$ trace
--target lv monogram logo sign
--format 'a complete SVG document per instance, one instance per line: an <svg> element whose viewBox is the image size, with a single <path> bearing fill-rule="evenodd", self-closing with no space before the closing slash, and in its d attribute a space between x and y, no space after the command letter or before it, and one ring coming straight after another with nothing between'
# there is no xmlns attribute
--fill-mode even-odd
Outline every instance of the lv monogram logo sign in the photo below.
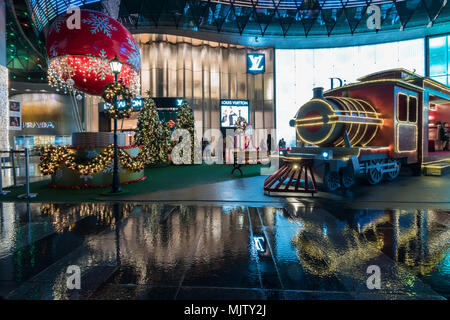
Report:
<svg viewBox="0 0 450 320"><path fill-rule="evenodd" d="M248 53L247 56L247 72L250 73L264 73L265 71L265 54L261 53Z"/></svg>
<svg viewBox="0 0 450 320"><path fill-rule="evenodd" d="M255 249L257 253L265 253L266 249L266 244L265 237L261 234L254 234L253 238L254 244Z"/></svg>

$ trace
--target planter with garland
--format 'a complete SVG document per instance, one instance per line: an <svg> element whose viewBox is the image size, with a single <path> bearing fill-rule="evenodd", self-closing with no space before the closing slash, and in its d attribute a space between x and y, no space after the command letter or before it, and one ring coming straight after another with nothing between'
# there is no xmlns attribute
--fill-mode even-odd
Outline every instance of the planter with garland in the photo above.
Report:
<svg viewBox="0 0 450 320"><path fill-rule="evenodd" d="M107 187L112 185L113 155L113 134L104 132L89 132L85 133L73 133L72 139L74 146L55 147L51 146L46 150L41 158L40 168L43 175L52 175L50 187L65 189L76 189L98 187ZM119 147L119 173L121 184L126 184L144 180L145 153L141 151L139 146Z"/></svg>

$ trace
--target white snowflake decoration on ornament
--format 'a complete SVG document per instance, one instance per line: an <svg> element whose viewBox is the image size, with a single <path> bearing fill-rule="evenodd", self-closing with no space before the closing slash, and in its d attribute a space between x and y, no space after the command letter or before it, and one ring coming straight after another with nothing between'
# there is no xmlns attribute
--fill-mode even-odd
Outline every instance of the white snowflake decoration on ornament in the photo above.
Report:
<svg viewBox="0 0 450 320"><path fill-rule="evenodd" d="M127 63L133 66L137 69L141 68L140 67L140 54L139 49L134 39L128 37L127 39L130 51L130 55L127 58Z"/></svg>
<svg viewBox="0 0 450 320"><path fill-rule="evenodd" d="M103 48L100 52L100 57L90 57L91 62L86 69L86 72L90 73L94 73L97 78L101 80L105 80L107 75L112 73L110 68L109 61L107 58L106 53L104 49Z"/></svg>
<svg viewBox="0 0 450 320"><path fill-rule="evenodd" d="M84 19L81 21L91 26L91 32L92 34L96 34L98 32L103 32L107 37L111 38L112 34L110 33L117 30L117 28L112 25L108 22L108 17L103 17L97 16L93 14L90 14L90 18L86 19Z"/></svg>

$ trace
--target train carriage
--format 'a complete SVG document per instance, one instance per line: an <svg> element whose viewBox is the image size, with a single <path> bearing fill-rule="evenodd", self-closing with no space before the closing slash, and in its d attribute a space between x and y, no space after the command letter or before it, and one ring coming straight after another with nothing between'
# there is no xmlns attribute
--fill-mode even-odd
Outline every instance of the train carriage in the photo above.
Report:
<svg viewBox="0 0 450 320"><path fill-rule="evenodd" d="M401 166L409 166L414 174L420 174L423 164L435 163L450 156L444 152L437 154L432 147L431 136L437 144L436 133L431 131L435 122L431 122L434 110L430 106L440 104L440 118L450 120L450 88L426 77L422 77L403 69L394 69L376 73L360 78L358 82L323 92L323 88L314 88L312 99L300 107L290 125L296 129L297 145L279 157L282 162L281 168L266 180L265 187L266 192L315 192L316 177L321 180L323 189L332 192L340 187L349 188L357 177L363 177L371 184L376 184L384 180L394 180L399 175ZM305 187L299 190L299 182L302 178ZM308 187L312 181L313 187Z"/></svg>

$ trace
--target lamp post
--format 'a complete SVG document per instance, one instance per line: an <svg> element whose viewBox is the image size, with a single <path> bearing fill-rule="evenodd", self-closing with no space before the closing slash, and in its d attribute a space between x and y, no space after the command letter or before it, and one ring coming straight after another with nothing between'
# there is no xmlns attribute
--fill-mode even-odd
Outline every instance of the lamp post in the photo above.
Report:
<svg viewBox="0 0 450 320"><path fill-rule="evenodd" d="M114 153L113 174L112 193L119 193L122 191L120 185L119 171L118 154L117 119L117 117L114 117ZM123 65L116 56L114 59L110 60L109 64L112 71L114 74L116 84L118 80L118 75L121 71ZM117 106L117 99L114 97L113 106L111 107L116 108Z"/></svg>

